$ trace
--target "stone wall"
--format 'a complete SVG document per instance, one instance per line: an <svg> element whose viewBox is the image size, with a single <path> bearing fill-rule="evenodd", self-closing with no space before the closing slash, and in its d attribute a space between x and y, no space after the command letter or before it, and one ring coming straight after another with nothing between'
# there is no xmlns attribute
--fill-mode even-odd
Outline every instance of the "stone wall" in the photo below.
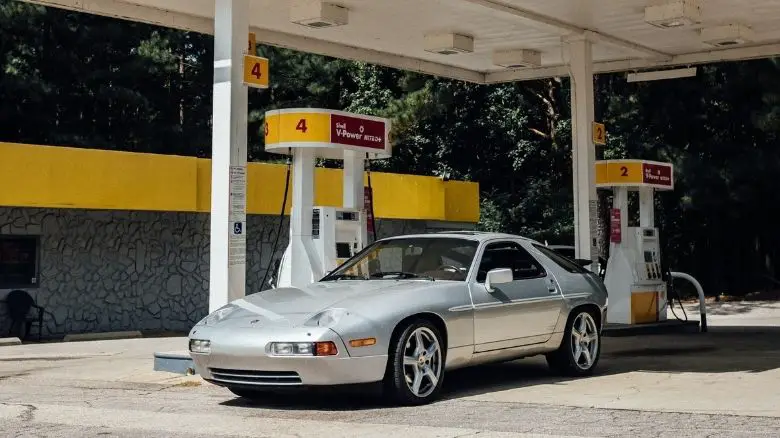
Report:
<svg viewBox="0 0 780 438"><path fill-rule="evenodd" d="M44 337L57 337L69 333L133 330L185 332L208 312L209 250L209 215L196 213L105 211L66 209L0 208L0 234L31 234L40 236L40 271L38 288L26 289L47 311L44 321ZM247 294L260 290L262 281L279 224L278 216L248 216L247 231ZM437 227L424 221L379 220L376 227L379 237L426 231ZM285 219L275 257L280 257L287 244L288 223ZM0 310L0 337L5 336L10 327L4 304ZM4 299L5 291L0 290L0 300ZM31 333L38 334L35 325Z"/></svg>

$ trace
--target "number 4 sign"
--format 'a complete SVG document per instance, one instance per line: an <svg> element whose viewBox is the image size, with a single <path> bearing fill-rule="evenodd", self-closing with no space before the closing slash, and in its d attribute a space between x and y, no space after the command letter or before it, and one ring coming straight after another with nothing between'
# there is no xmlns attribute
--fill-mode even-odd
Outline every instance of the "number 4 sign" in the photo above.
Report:
<svg viewBox="0 0 780 438"><path fill-rule="evenodd" d="M244 55L243 64L243 82L246 86L264 89L268 88L269 84L269 64L267 58L251 55Z"/></svg>

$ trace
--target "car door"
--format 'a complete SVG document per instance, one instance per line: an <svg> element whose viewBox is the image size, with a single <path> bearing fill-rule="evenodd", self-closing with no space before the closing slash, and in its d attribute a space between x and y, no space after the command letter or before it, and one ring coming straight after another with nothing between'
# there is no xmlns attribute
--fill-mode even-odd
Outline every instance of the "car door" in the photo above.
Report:
<svg viewBox="0 0 780 438"><path fill-rule="evenodd" d="M518 241L510 240L490 241L486 244L481 255L476 276L470 285L474 307L474 325L475 351L480 352L514 347L544 342L550 338L561 312L562 296L555 280L544 268ZM491 269L512 269L513 281L508 283L494 286L494 291L489 293L485 285L485 278Z"/></svg>

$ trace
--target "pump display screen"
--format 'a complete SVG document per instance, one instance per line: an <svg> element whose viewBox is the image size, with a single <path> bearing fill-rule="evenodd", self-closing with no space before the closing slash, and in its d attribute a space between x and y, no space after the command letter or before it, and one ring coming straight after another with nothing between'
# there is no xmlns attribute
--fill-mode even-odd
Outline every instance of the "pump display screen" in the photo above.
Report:
<svg viewBox="0 0 780 438"><path fill-rule="evenodd" d="M346 242L337 242L336 245L336 254L337 258L350 258L352 255L350 249L350 244Z"/></svg>
<svg viewBox="0 0 780 438"><path fill-rule="evenodd" d="M644 254L644 259L646 263L650 263L654 262L653 257L653 253L650 251L645 251Z"/></svg>
<svg viewBox="0 0 780 438"><path fill-rule="evenodd" d="M336 216L338 220L352 221L356 221L358 220L358 216L356 212L346 211L337 211Z"/></svg>

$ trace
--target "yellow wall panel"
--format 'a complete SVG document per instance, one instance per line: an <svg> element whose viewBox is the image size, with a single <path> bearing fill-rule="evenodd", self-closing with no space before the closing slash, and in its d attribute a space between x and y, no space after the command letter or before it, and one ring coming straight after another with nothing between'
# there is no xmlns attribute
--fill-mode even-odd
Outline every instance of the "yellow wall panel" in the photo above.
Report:
<svg viewBox="0 0 780 438"><path fill-rule="evenodd" d="M7 143L0 143L0 206L209 212L210 206L211 160L187 157ZM473 222L479 221L479 187L476 182L444 181L434 177L371 172L374 192L374 215L379 218L414 219ZM266 163L249 163L247 171L247 209L249 214L279 214L284 190L286 166ZM315 205L342 206L342 170L317 168L315 172ZM289 185L286 214L290 211L292 184Z"/></svg>
<svg viewBox="0 0 780 438"><path fill-rule="evenodd" d="M181 211L191 211L196 208L197 196L197 163L195 158L142 154L72 148L1 143L0 148L0 205L43 207Z"/></svg>
<svg viewBox="0 0 780 438"><path fill-rule="evenodd" d="M445 216L448 221L463 222L478 222L480 217L479 192L479 185L474 183L459 181L449 181L445 183ZM472 200L477 200L477 202L472 202Z"/></svg>

